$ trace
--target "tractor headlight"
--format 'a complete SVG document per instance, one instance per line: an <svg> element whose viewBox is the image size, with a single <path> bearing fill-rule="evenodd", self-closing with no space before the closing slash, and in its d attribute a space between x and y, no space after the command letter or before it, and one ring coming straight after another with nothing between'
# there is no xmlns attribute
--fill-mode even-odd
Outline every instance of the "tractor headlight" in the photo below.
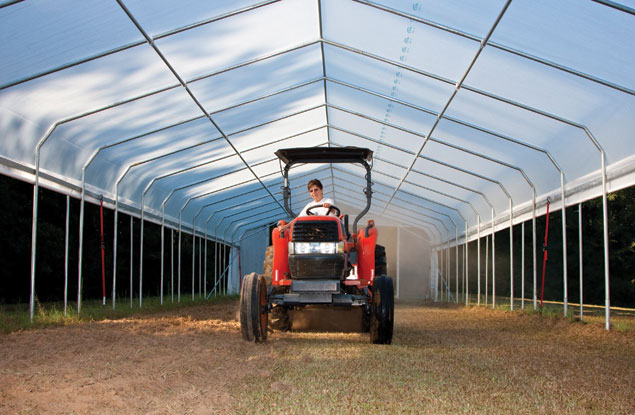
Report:
<svg viewBox="0 0 635 415"><path fill-rule="evenodd" d="M343 242L289 242L289 254L312 254L314 253L327 254L344 253L344 246Z"/></svg>

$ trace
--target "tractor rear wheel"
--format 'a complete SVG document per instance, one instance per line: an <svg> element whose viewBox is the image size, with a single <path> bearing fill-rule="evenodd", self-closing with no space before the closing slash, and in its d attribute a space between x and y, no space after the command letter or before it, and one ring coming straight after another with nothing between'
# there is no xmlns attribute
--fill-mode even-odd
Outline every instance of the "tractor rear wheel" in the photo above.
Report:
<svg viewBox="0 0 635 415"><path fill-rule="evenodd" d="M268 247L267 248L265 254L265 259L263 265L263 274L269 285L270 284L272 283L273 258L273 245L272 245Z"/></svg>
<svg viewBox="0 0 635 415"><path fill-rule="evenodd" d="M377 244L375 246L375 275L379 276L387 274L387 265L385 247Z"/></svg>
<svg viewBox="0 0 635 415"><path fill-rule="evenodd" d="M264 342L267 337L268 320L267 303L267 288L264 276L252 273L244 277L242 285L240 303L240 317L242 337L247 341Z"/></svg>
<svg viewBox="0 0 635 415"><path fill-rule="evenodd" d="M394 291L392 278L382 275L374 279L373 290L373 295L371 307L370 326L370 334L371 342L375 344L390 344L392 340L394 319Z"/></svg>

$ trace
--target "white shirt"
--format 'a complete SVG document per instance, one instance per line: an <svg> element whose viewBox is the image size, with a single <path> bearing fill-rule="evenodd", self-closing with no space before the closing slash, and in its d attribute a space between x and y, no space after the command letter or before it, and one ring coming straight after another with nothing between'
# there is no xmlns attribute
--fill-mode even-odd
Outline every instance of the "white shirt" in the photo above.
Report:
<svg viewBox="0 0 635 415"><path fill-rule="evenodd" d="M307 209L313 206L318 205L322 205L328 202L331 206L335 203L329 198L322 198L320 201L316 202L312 200L303 208L298 217L304 216L308 216ZM329 208L320 207L312 210L311 212L316 215L327 215Z"/></svg>

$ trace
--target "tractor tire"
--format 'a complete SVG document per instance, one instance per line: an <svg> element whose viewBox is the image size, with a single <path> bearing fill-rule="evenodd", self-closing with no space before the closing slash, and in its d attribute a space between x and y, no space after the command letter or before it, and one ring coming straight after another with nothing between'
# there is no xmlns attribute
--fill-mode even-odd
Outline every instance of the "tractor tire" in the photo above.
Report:
<svg viewBox="0 0 635 415"><path fill-rule="evenodd" d="M373 295L371 307L370 326L370 339L373 344L390 344L392 340L394 319L394 291L392 278L382 275L374 279L373 290Z"/></svg>
<svg viewBox="0 0 635 415"><path fill-rule="evenodd" d="M375 247L375 276L387 275L387 265L385 247L377 244Z"/></svg>
<svg viewBox="0 0 635 415"><path fill-rule="evenodd" d="M268 322L267 301L267 288L264 276L252 273L244 277L241 290L240 305L240 319L242 336L246 341L260 342L264 342L267 337Z"/></svg>
<svg viewBox="0 0 635 415"><path fill-rule="evenodd" d="M273 262L273 245L267 247L265 254L265 258L263 266L263 274L268 284L272 284Z"/></svg>

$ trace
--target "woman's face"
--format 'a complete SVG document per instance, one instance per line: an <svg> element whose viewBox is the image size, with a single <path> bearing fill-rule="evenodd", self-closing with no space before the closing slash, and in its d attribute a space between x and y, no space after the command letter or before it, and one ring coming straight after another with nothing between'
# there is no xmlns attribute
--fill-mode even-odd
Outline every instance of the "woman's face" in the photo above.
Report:
<svg viewBox="0 0 635 415"><path fill-rule="evenodd" d="M323 191L316 185L314 185L309 188L309 192L311 196L315 202L319 202L322 199L323 195Z"/></svg>

